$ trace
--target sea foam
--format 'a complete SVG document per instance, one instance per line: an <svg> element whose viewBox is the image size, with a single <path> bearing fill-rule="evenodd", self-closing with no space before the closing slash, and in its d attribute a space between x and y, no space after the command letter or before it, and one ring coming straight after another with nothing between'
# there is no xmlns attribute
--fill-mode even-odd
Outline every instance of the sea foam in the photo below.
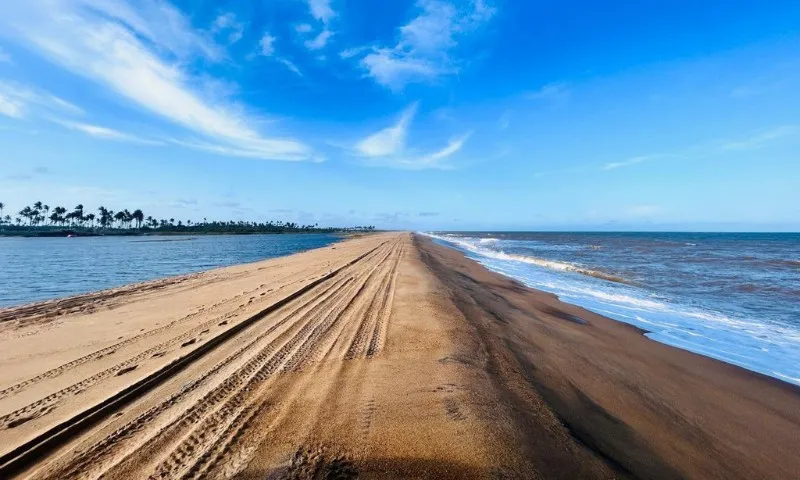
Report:
<svg viewBox="0 0 800 480"><path fill-rule="evenodd" d="M521 242L465 236L426 234L440 243L461 249L466 254L489 269L518 280L531 287L554 293L564 301L578 305L616 320L631 324L647 331L646 336L656 341L720 360L792 383L800 385L800 330L764 321L741 317L682 303L638 285L633 285L623 279L577 264L502 251L507 247L518 250Z"/></svg>

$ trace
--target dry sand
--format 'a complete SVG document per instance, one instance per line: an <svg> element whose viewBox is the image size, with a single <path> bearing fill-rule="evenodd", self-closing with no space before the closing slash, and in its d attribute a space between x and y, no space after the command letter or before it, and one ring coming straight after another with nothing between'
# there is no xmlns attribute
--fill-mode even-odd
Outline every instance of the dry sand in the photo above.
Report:
<svg viewBox="0 0 800 480"><path fill-rule="evenodd" d="M409 234L379 234L292 256L0 311L0 478L302 478L800 478L800 398L798 388L719 362L652 342L635 330L487 271L458 253Z"/></svg>

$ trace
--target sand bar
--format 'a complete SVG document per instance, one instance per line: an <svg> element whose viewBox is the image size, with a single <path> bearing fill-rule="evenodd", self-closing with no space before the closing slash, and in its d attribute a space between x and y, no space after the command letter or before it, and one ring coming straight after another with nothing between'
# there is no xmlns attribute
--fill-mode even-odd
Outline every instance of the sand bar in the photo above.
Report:
<svg viewBox="0 0 800 480"><path fill-rule="evenodd" d="M636 329L565 303L486 270L457 252L408 233L374 235L291 256L0 311L0 478L245 478L796 478L800 468L796 447L800 432L800 388L648 340Z"/></svg>

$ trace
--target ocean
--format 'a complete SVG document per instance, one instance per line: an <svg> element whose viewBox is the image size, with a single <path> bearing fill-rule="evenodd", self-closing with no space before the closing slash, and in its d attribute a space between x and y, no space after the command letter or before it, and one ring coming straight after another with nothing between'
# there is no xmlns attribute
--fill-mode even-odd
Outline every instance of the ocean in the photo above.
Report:
<svg viewBox="0 0 800 480"><path fill-rule="evenodd" d="M341 239L340 236L328 234L284 234L280 235L223 235L188 237L184 236L151 236L129 237L116 236L63 238L36 238L0 237L0 307L51 299L115 287L127 284L206 270L213 268L274 258L328 245Z"/></svg>
<svg viewBox="0 0 800 480"><path fill-rule="evenodd" d="M556 294L562 300L646 330L650 339L714 358L800 386L800 234L742 233L596 233L436 232L428 234L441 244L456 248L489 269L516 279L531 287Z"/></svg>

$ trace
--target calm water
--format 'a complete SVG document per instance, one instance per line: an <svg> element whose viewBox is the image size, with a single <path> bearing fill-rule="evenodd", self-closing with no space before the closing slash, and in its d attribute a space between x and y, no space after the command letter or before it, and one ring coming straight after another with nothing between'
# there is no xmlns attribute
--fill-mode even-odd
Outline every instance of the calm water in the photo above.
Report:
<svg viewBox="0 0 800 480"><path fill-rule="evenodd" d="M324 246L339 240L339 236L324 234L289 234L281 235L202 236L194 237L93 237L71 238L0 238L0 307L78 294L148 280L200 271L218 267L273 258Z"/></svg>
<svg viewBox="0 0 800 480"><path fill-rule="evenodd" d="M439 233L430 235L440 242L459 249L488 268L515 278L532 287L555 293L563 300L647 330L652 339L712 357L800 385L800 234L619 233Z"/></svg>

